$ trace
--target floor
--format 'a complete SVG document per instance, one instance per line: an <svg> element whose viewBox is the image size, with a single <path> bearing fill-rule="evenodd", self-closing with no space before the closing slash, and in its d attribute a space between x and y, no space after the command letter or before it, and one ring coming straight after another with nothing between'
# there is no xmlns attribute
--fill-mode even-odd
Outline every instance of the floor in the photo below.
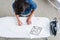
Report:
<svg viewBox="0 0 60 40"><path fill-rule="evenodd" d="M58 10L51 5L48 1L49 0L35 0L35 2L36 2L38 7L37 8L35 11L35 16L43 17L47 17L51 19L54 19L52 18L57 17L57 18L60 23L60 15L59 17L60 13L59 11L58 13ZM1 4L0 9L0 17L10 16L14 16L14 12L11 5L12 5L12 4L14 0L0 0L0 6ZM54 37L55 36L48 37L48 40L60 40L60 33L59 33ZM8 39L11 40L44 40L42 39L17 39L13 38L15 39ZM0 36L0 40L6 40L6 38L1 38Z"/></svg>

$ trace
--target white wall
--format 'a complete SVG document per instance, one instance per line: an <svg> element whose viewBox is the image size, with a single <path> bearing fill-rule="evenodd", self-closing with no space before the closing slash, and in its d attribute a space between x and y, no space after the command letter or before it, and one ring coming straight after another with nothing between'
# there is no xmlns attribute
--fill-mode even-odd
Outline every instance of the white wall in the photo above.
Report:
<svg viewBox="0 0 60 40"><path fill-rule="evenodd" d="M7 16L14 15L12 7L12 4L14 0L0 0L0 17Z"/></svg>

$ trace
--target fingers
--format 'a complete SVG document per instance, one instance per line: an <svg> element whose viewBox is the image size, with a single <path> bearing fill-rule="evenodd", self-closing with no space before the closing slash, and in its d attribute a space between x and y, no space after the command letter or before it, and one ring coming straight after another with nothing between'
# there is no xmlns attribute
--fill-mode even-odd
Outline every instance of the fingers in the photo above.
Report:
<svg viewBox="0 0 60 40"><path fill-rule="evenodd" d="M30 25L31 23L31 21L28 21L27 24Z"/></svg>
<svg viewBox="0 0 60 40"><path fill-rule="evenodd" d="M27 19L27 24L30 25L31 24L31 20L29 19Z"/></svg>
<svg viewBox="0 0 60 40"><path fill-rule="evenodd" d="M18 25L21 26L22 26L22 22L18 22Z"/></svg>

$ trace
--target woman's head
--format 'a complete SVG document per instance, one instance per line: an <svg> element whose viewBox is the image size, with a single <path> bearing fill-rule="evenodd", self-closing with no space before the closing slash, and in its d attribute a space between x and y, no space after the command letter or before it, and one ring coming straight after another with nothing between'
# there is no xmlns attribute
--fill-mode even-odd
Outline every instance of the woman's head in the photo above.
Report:
<svg viewBox="0 0 60 40"><path fill-rule="evenodd" d="M25 1L27 0L14 0L18 3L15 4L18 5L18 8L20 12L22 12L30 5ZM21 4L20 5L20 3L21 3Z"/></svg>
<svg viewBox="0 0 60 40"><path fill-rule="evenodd" d="M16 0L14 1L24 2L27 0Z"/></svg>
<svg viewBox="0 0 60 40"><path fill-rule="evenodd" d="M24 12L26 9L26 8L30 6L28 3L24 3L20 8L20 12Z"/></svg>

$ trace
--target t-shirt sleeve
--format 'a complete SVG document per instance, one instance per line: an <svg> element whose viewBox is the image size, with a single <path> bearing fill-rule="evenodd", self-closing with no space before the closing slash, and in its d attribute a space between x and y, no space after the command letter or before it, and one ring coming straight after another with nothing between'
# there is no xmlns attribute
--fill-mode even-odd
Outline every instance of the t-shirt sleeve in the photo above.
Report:
<svg viewBox="0 0 60 40"><path fill-rule="evenodd" d="M34 1L30 0L29 1L30 6L31 4L31 8L35 10L37 7L36 3Z"/></svg>

